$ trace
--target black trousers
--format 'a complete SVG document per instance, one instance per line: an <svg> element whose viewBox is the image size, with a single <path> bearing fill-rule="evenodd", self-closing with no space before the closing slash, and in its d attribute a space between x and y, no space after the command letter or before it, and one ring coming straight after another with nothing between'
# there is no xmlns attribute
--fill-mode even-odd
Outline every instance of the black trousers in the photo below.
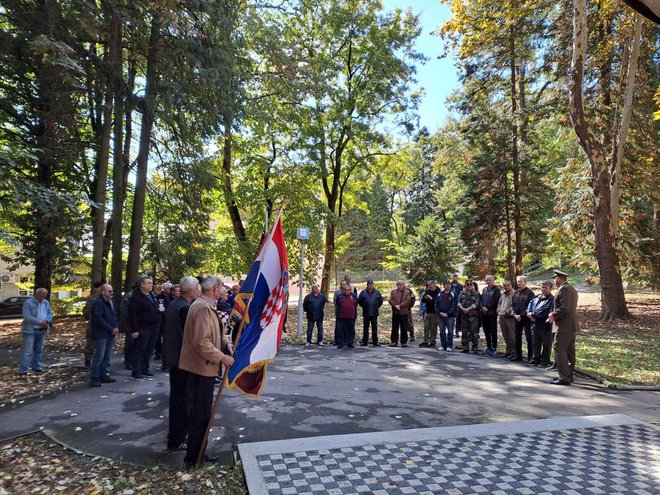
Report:
<svg viewBox="0 0 660 495"><path fill-rule="evenodd" d="M397 313L393 313L392 321L391 342L395 344L399 342L399 333L401 340L401 344L407 344L408 340L408 316Z"/></svg>
<svg viewBox="0 0 660 495"><path fill-rule="evenodd" d="M175 447L186 441L189 426L192 397L191 391L188 386L189 378L191 374L172 365L169 369L170 376L169 419L168 446Z"/></svg>
<svg viewBox="0 0 660 495"><path fill-rule="evenodd" d="M205 435L206 429L211 416L213 403L214 383L215 377L207 377L199 375L189 372L188 385L191 395L191 411L188 432L188 445L184 461L195 463L200 452L204 452L206 448Z"/></svg>
<svg viewBox="0 0 660 495"><path fill-rule="evenodd" d="M486 344L488 348L495 349L497 348L497 314L491 315L482 315L482 323L486 340Z"/></svg>
<svg viewBox="0 0 660 495"><path fill-rule="evenodd" d="M133 355L133 349L135 340L131 337L130 333L124 333L125 338L123 350L124 352L124 365L130 369L132 369Z"/></svg>
<svg viewBox="0 0 660 495"><path fill-rule="evenodd" d="M336 342L336 345L354 345L355 337L355 319L347 318L339 318L337 322L337 333L335 338Z"/></svg>
<svg viewBox="0 0 660 495"><path fill-rule="evenodd" d="M155 341L157 334L156 330L140 330L137 339L134 339L133 345L132 366L132 373L135 375L139 375L149 371L149 364L151 356L153 352Z"/></svg>
<svg viewBox="0 0 660 495"><path fill-rule="evenodd" d="M517 356L521 358L523 357L522 350L522 336L524 331L527 348L527 359L531 361L533 354L532 329L532 323L527 317L523 316L520 321L516 321L516 331L515 335L516 343L516 350Z"/></svg>
<svg viewBox="0 0 660 495"><path fill-rule="evenodd" d="M532 333L533 349L533 359L538 361L543 365L548 365L550 362L553 340L553 334L551 329L545 330L538 330L534 329Z"/></svg>
<svg viewBox="0 0 660 495"><path fill-rule="evenodd" d="M378 329L377 316L363 316L363 332L362 343L366 345L369 340L369 328L371 325L372 335L372 343L377 345L378 341Z"/></svg>

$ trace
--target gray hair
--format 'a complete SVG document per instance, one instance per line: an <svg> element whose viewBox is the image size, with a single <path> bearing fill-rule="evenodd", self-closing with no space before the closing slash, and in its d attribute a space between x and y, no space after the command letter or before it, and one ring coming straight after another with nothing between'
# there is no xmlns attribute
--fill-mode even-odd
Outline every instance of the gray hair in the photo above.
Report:
<svg viewBox="0 0 660 495"><path fill-rule="evenodd" d="M152 277L147 275L143 275L145 276L141 276L138 280L138 286L140 286L147 280L152 280Z"/></svg>
<svg viewBox="0 0 660 495"><path fill-rule="evenodd" d="M47 295L48 294L48 290L46 288L40 287L42 288L37 288L34 293L34 296L38 296L39 294L43 292L44 293Z"/></svg>
<svg viewBox="0 0 660 495"><path fill-rule="evenodd" d="M201 284L201 288L203 293L207 293L212 291L217 287L222 285L222 282L220 278L215 276L207 276Z"/></svg>
<svg viewBox="0 0 660 495"><path fill-rule="evenodd" d="M199 286L199 282L196 277L190 276L185 276L180 280L179 285L181 293L184 294L189 292L194 289L195 289Z"/></svg>
<svg viewBox="0 0 660 495"><path fill-rule="evenodd" d="M516 277L517 282L518 280L522 280L526 282L527 281L527 277L523 275L520 275Z"/></svg>
<svg viewBox="0 0 660 495"><path fill-rule="evenodd" d="M172 289L173 285L173 284L169 282L166 282L162 285L162 289Z"/></svg>

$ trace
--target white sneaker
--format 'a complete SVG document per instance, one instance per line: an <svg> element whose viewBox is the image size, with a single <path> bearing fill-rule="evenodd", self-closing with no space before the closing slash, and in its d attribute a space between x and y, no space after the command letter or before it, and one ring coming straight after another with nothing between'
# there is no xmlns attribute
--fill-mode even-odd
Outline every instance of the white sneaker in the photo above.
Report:
<svg viewBox="0 0 660 495"><path fill-rule="evenodd" d="M446 351L448 352L452 352L453 348L452 350L452 347L447 347Z"/></svg>
<svg viewBox="0 0 660 495"><path fill-rule="evenodd" d="M308 341L305 345L305 348L310 348L312 344L309 342Z"/></svg>
<svg viewBox="0 0 660 495"><path fill-rule="evenodd" d="M324 343L322 342L318 342L318 346L321 347L325 346L324 345Z"/></svg>

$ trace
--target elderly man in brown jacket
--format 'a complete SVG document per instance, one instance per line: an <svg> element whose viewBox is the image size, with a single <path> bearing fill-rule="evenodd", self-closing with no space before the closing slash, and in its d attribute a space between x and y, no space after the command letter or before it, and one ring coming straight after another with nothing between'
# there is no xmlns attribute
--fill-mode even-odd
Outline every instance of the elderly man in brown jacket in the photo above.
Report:
<svg viewBox="0 0 660 495"><path fill-rule="evenodd" d="M191 413L188 434L188 445L184 461L187 468L195 466L200 453L206 449L205 438L206 428L211 417L215 377L219 376L221 363L230 367L234 362L234 358L221 352L222 338L219 319L215 309L220 291L223 287L222 281L214 276L209 276L201 284L202 294L190 307L185 324L179 364L179 368L189 373L188 384L191 395ZM204 455L203 461L212 462L216 460Z"/></svg>
<svg viewBox="0 0 660 495"><path fill-rule="evenodd" d="M400 334L402 347L407 347L408 335L408 315L411 305L411 297L410 292L406 287L404 280L399 280L396 284L397 288L391 291L389 302L393 310L392 323L391 342L390 347L397 347L399 340L399 332Z"/></svg>
<svg viewBox="0 0 660 495"><path fill-rule="evenodd" d="M555 285L559 288L554 300L554 310L550 313L547 323L557 323L558 330L554 346L557 369L559 377L553 380L551 384L562 385L572 385L575 366L575 344L576 334L579 328L577 310L578 294L575 288L567 282L568 275L562 271L554 270Z"/></svg>

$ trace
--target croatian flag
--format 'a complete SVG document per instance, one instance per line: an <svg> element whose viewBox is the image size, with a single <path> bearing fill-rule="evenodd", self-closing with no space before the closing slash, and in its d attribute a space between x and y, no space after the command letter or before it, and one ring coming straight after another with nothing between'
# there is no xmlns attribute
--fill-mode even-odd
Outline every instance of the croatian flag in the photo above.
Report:
<svg viewBox="0 0 660 495"><path fill-rule="evenodd" d="M286 248L279 214L275 224L262 245L255 261L237 297L234 312L239 313L246 320L234 353L235 362L230 368L228 374L228 388L236 387L241 392L258 398L265 383L267 365L273 361L280 344L283 325L287 307L289 274Z"/></svg>

